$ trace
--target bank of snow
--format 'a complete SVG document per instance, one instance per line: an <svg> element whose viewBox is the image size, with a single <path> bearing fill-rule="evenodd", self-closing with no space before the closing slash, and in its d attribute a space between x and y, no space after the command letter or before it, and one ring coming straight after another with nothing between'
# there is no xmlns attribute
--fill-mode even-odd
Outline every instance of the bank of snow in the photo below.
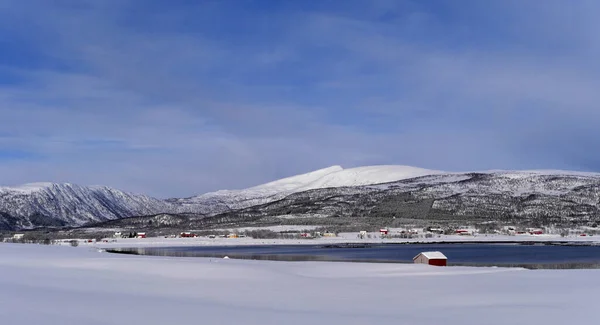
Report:
<svg viewBox="0 0 600 325"><path fill-rule="evenodd" d="M280 262L191 258L172 258L114 255L87 249L55 246L0 244L0 316L5 324L41 324L52 325L75 324L148 324L192 323L197 324L364 324L379 323L402 324L566 324L589 323L596 315L599 270L529 271L518 269L453 267L443 268L425 265Z"/></svg>

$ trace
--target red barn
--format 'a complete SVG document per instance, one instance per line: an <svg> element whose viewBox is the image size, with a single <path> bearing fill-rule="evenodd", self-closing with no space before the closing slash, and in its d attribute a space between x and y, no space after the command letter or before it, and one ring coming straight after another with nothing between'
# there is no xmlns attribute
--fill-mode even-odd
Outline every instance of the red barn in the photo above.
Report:
<svg viewBox="0 0 600 325"><path fill-rule="evenodd" d="M447 257L442 253L438 251L433 251L435 252L422 252L413 258L413 262L419 264L425 264L439 266L446 266L447 264Z"/></svg>

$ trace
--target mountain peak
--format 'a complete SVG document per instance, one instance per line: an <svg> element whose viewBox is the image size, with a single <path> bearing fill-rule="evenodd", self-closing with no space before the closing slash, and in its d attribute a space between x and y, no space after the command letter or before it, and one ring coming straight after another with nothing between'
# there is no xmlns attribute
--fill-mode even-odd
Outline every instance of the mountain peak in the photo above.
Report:
<svg viewBox="0 0 600 325"><path fill-rule="evenodd" d="M314 181L303 186L300 190L306 190L318 188L368 185L396 181L429 175L442 173L441 171L431 170L416 167L400 165L376 165L372 166L367 166L344 169L337 170L327 174Z"/></svg>
<svg viewBox="0 0 600 325"><path fill-rule="evenodd" d="M16 186L2 187L0 187L0 190L3 190L13 192L19 192L25 194L29 194L51 187L55 185L55 183L47 182L36 182L34 183L28 183Z"/></svg>
<svg viewBox="0 0 600 325"><path fill-rule="evenodd" d="M273 189L277 191L284 191L293 190L299 187L301 187L318 179L330 174L342 171L343 169L341 166L337 165L302 174L288 177L270 182L247 189L248 190L264 190Z"/></svg>

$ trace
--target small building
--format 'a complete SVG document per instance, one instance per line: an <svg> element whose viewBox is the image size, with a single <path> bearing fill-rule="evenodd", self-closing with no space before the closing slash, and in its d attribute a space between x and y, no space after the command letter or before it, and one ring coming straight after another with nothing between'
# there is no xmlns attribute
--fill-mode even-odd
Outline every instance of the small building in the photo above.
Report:
<svg viewBox="0 0 600 325"><path fill-rule="evenodd" d="M146 233L142 232L138 232L140 233L137 233L137 238L146 238Z"/></svg>
<svg viewBox="0 0 600 325"><path fill-rule="evenodd" d="M425 264L439 266L446 266L447 264L447 257L442 253L438 251L435 251L431 252L422 252L413 258L413 262L419 264Z"/></svg>
<svg viewBox="0 0 600 325"><path fill-rule="evenodd" d="M24 234L14 234L12 237L13 240L20 240L24 238Z"/></svg>
<svg viewBox="0 0 600 325"><path fill-rule="evenodd" d="M190 232L182 232L180 235L181 238L193 238L197 237L197 234Z"/></svg>
<svg viewBox="0 0 600 325"><path fill-rule="evenodd" d="M366 238L368 234L367 235L367 231L360 231L359 234L359 238L362 239Z"/></svg>
<svg viewBox="0 0 600 325"><path fill-rule="evenodd" d="M238 238L238 235L234 233L231 233L227 235L227 238Z"/></svg>
<svg viewBox="0 0 600 325"><path fill-rule="evenodd" d="M459 235L468 236L473 235L473 232L471 230L467 229L457 229L456 231L455 229L455 234Z"/></svg>
<svg viewBox="0 0 600 325"><path fill-rule="evenodd" d="M310 238L313 236L309 233L302 233L301 232L300 237L305 238Z"/></svg>
<svg viewBox="0 0 600 325"><path fill-rule="evenodd" d="M380 234L383 235L388 235L389 233L389 229L385 228L381 228L380 230Z"/></svg>
<svg viewBox="0 0 600 325"><path fill-rule="evenodd" d="M321 235L324 237L336 237L336 234L331 232L327 232L329 231L326 232Z"/></svg>
<svg viewBox="0 0 600 325"><path fill-rule="evenodd" d="M439 234L444 234L444 230L442 228L438 228L428 227L427 230L432 233Z"/></svg>

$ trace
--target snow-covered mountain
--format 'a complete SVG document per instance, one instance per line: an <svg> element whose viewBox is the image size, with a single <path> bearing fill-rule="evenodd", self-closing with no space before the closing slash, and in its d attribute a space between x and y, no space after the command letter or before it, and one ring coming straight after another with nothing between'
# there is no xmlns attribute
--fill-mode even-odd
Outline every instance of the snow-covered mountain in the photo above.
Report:
<svg viewBox="0 0 600 325"><path fill-rule="evenodd" d="M118 219L134 216L153 215L163 213L192 213L204 215L212 215L281 199L290 194L316 188L366 185L405 179L439 172L407 166L378 166L344 169L338 165L300 175L286 178L243 190L224 190L205 194L191 198L162 200L142 195L133 194L102 186L92 186L88 187L71 184L35 183L14 187L0 187L0 229L18 229L42 226L79 226L87 223Z"/></svg>
<svg viewBox="0 0 600 325"><path fill-rule="evenodd" d="M421 220L482 219L502 219L537 218L541 220L562 222L569 219L575 222L600 219L600 174L562 171L493 171L458 173L450 173L405 166L374 166L344 169L339 165L296 176L290 177L242 190L224 190L187 198L162 200L141 195L127 193L106 187L86 187L69 184L38 183L14 187L0 187L0 229L17 229L44 226L74 226L135 216L157 216L145 221L155 227L164 223L192 225L191 220L201 225L207 220L232 222L246 220L272 222L299 217L308 223L310 218L351 217L381 218L387 216L397 217L401 220L416 218Z"/></svg>
<svg viewBox="0 0 600 325"><path fill-rule="evenodd" d="M286 178L242 190L224 190L208 193L190 198L174 199L169 201L178 205L181 212L190 212L208 214L215 214L279 200L293 193L322 188L348 187L384 183L413 178L428 175L439 174L443 172L414 167L397 165L379 165L345 169L340 166L334 166L299 175Z"/></svg>
<svg viewBox="0 0 600 325"><path fill-rule="evenodd" d="M70 184L34 183L15 187L0 187L0 229L13 229L30 228L40 226L61 226L65 225L76 226L91 222L109 220L126 217L151 214L157 211L166 212L174 212L173 207L167 202L142 195L138 195L127 193L107 187L100 186L86 187Z"/></svg>
<svg viewBox="0 0 600 325"><path fill-rule="evenodd" d="M293 193L283 199L228 212L206 218L186 220L184 226L194 229L210 226L293 224L310 225L352 225L355 229L386 226L397 227L407 224L427 226L427 225L504 224L531 226L554 225L560 227L568 227L580 225L600 226L600 174L557 171L491 171L472 173L439 173L381 184L345 187L322 188Z"/></svg>

